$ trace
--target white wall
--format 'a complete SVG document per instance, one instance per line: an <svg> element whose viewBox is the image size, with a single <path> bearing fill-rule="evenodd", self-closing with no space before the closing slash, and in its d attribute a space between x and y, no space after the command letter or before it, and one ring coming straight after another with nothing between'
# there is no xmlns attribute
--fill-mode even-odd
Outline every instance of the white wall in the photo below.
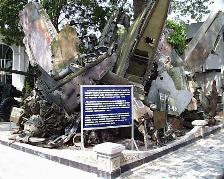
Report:
<svg viewBox="0 0 224 179"><path fill-rule="evenodd" d="M28 57L25 51L24 47L10 46L13 51L13 64L12 69L14 70L25 71L26 73L28 66ZM22 90L24 85L25 76L16 74L12 74L12 85L16 87L18 90ZM1 41L1 35L0 37L0 44L3 44L8 45Z"/></svg>
<svg viewBox="0 0 224 179"><path fill-rule="evenodd" d="M23 71L27 71L28 65L28 58L26 53L24 47L20 47L12 46L13 52L13 70ZM22 90L24 85L25 77L26 76L16 74L12 74L12 85L16 87L18 90Z"/></svg>

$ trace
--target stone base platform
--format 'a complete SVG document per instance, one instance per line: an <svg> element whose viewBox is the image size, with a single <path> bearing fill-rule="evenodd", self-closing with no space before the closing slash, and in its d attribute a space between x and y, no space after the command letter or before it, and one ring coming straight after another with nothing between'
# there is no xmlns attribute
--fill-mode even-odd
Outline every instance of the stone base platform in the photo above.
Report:
<svg viewBox="0 0 224 179"><path fill-rule="evenodd" d="M15 125L7 123L0 123L0 144L11 147L15 149L19 150L50 160L60 163L64 165L80 169L87 172L96 173L99 177L104 176L103 178L116 178L122 173L139 166L178 149L194 142L202 138L207 136L220 130L224 125L221 123L215 126L210 127L206 126L196 126L190 131L180 138L162 147L154 149L150 149L146 151L124 150L120 151L120 160L119 164L120 166L119 170L111 171L103 171L102 167L98 167L99 161L99 155L95 150L91 149L79 150L71 148L59 149L50 149L38 147L27 144L20 143L16 142L12 143L8 139L11 134L10 133L11 130L15 129Z"/></svg>

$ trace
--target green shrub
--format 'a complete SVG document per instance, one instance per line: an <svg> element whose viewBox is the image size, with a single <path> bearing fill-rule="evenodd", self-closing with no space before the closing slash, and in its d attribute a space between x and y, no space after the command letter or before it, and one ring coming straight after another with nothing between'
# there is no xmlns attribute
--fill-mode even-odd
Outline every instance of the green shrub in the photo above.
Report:
<svg viewBox="0 0 224 179"><path fill-rule="evenodd" d="M168 41L176 51L179 55L182 55L185 49L187 44L186 39L186 26L183 22L179 22L172 20L168 20L166 23L166 25L169 31L168 37L167 39Z"/></svg>

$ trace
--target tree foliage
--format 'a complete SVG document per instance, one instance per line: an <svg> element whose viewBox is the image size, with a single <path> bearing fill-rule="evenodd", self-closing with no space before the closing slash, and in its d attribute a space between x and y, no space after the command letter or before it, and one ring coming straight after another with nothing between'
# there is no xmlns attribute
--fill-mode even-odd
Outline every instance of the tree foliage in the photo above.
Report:
<svg viewBox="0 0 224 179"><path fill-rule="evenodd" d="M59 0L55 1L51 0L41 0L39 1L40 3L47 12L47 13L49 16L51 20L57 31L59 31L58 29L59 23L60 25L59 19L60 15L65 12L65 7L67 4L68 3L67 0Z"/></svg>
<svg viewBox="0 0 224 179"><path fill-rule="evenodd" d="M194 20L197 22L201 21L204 15L210 13L209 6L215 1L211 0L173 0L171 8L173 14L176 14L176 18L185 21L189 22L190 19Z"/></svg>
<svg viewBox="0 0 224 179"><path fill-rule="evenodd" d="M186 37L186 26L183 22L179 22L171 20L168 20L166 24L166 25L169 30L169 34L167 39L168 41L177 52L179 55L183 54L183 53L185 49L187 44Z"/></svg>
<svg viewBox="0 0 224 179"><path fill-rule="evenodd" d="M58 1L52 0L39 0L40 3L47 12L51 20L57 31L59 31L60 27L64 24L69 22L76 27L80 36L85 36L89 30L96 31L101 31L105 25L112 11L114 10L118 3L118 0L111 0L107 2L104 0L56 0ZM24 7L28 0L21 1L13 0L0 0L0 32L3 37L3 41L10 45L15 44L17 45L22 44L23 33L21 28L19 25L19 13Z"/></svg>
<svg viewBox="0 0 224 179"><path fill-rule="evenodd" d="M69 22L77 28L78 34L82 37L89 33L87 32L101 31L105 25L112 11L118 6L121 1L115 0L51 0L38 0L41 4L46 10L50 17L56 29L59 31L60 27L67 22ZM3 41L9 45L14 44L18 45L22 43L23 33L21 28L19 25L19 11L23 9L28 0L0 0L0 33L3 37ZM200 19L204 13L208 13L208 5L211 0L173 0L173 4L172 8L174 12L178 12L182 14L191 14L191 18ZM146 2L142 0L133 0L133 5L144 8L146 6L140 3Z"/></svg>
<svg viewBox="0 0 224 179"><path fill-rule="evenodd" d="M22 29L18 26L19 22L19 11L23 9L24 6L27 2L27 0L22 1L14 0L1 0L0 3L0 32L1 36L3 36L2 40L6 43L11 45L12 44L20 45L22 44L23 34L24 36Z"/></svg>
<svg viewBox="0 0 224 179"><path fill-rule="evenodd" d="M69 1L67 5L66 6L65 12L64 19L71 22L71 24L75 26L78 32L82 37L89 33L87 32L90 31L102 31L108 20L110 15L117 6L118 4L118 0L111 0L106 2L105 0L72 0L74 1Z"/></svg>

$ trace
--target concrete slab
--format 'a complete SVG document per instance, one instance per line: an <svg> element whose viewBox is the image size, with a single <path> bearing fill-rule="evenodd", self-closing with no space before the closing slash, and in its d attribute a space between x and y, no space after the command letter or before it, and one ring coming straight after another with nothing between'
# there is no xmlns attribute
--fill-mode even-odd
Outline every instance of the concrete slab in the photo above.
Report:
<svg viewBox="0 0 224 179"><path fill-rule="evenodd" d="M59 163L58 163L36 156L2 145L0 145L0 178L3 179L35 179L48 178L52 179L73 178L88 178L95 179L97 178L96 174L82 171L82 170L71 168L73 167L68 167Z"/></svg>

